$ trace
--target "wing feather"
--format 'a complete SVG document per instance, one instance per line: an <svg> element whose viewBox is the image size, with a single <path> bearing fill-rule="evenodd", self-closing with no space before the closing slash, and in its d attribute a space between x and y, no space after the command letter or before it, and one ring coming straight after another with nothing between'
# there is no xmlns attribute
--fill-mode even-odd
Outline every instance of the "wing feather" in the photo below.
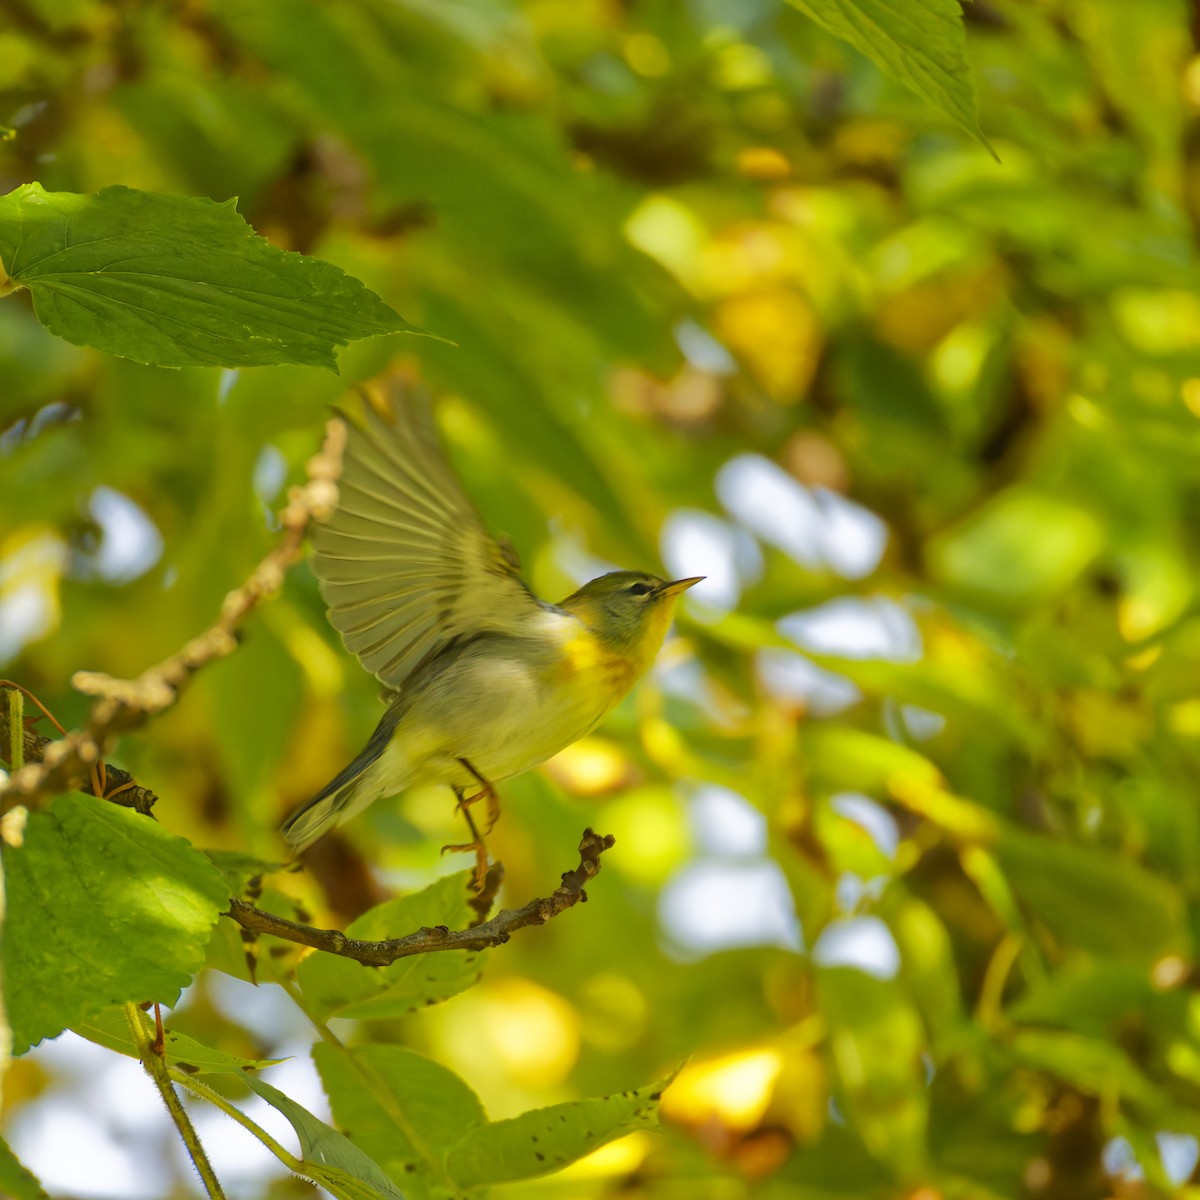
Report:
<svg viewBox="0 0 1200 1200"><path fill-rule="evenodd" d="M452 641L484 632L520 632L541 606L520 578L514 556L488 533L483 521L461 487L437 439L429 403L406 381L394 380L371 391L361 424L347 418L347 440L339 482L339 501L330 519L314 527L313 563L331 621L352 654L387 687L395 691L422 661L437 654Z"/></svg>

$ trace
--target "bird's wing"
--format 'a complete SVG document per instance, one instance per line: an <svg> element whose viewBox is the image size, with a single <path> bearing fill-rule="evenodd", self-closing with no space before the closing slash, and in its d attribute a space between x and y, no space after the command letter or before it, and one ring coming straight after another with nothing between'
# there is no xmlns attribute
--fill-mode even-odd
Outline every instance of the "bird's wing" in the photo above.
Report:
<svg viewBox="0 0 1200 1200"><path fill-rule="evenodd" d="M338 485L340 498L330 519L313 527L314 567L332 624L361 663L389 689L397 689L418 665L455 639L485 631L519 632L540 607L521 579L515 553L492 537L458 481L438 441L428 400L405 381L396 386L368 391L363 424L346 419L347 439Z"/></svg>

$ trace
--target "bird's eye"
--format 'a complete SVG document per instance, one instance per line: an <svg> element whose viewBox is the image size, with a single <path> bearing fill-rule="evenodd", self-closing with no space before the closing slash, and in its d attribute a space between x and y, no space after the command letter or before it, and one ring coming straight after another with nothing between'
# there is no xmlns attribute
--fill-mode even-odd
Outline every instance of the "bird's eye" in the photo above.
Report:
<svg viewBox="0 0 1200 1200"><path fill-rule="evenodd" d="M629 595L641 596L649 594L653 589L652 585L642 582L637 582L628 586L626 590Z"/></svg>

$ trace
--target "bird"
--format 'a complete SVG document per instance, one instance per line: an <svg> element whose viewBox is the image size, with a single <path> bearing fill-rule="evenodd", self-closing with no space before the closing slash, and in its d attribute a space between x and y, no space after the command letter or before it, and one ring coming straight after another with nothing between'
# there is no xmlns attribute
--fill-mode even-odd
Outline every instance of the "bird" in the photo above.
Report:
<svg viewBox="0 0 1200 1200"><path fill-rule="evenodd" d="M345 435L336 506L312 531L312 564L330 621L349 651L383 684L386 710L360 753L285 822L281 833L295 854L380 799L419 785L444 784L452 788L472 841L443 847L443 851L474 851L473 889L482 889L488 868L488 849L469 808L482 798L486 804L488 833L500 815L496 784L535 767L593 730L651 666L665 638L679 597L703 576L670 580L644 571L618 570L594 578L556 604L539 599L522 579L519 558L510 543L493 537L461 485L438 439L430 397L408 375L395 374L360 388L364 401L361 420L339 412Z"/></svg>

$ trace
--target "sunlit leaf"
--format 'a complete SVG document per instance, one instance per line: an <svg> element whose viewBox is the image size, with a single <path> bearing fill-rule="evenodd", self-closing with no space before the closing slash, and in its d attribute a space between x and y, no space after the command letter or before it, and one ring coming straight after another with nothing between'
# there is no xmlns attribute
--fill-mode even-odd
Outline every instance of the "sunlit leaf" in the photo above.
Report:
<svg viewBox="0 0 1200 1200"><path fill-rule="evenodd" d="M411 329L384 301L333 265L280 250L256 235L229 202L223 204L110 187L93 196L48 192L30 183L0 199L0 262L12 282L30 290L37 314L48 329L71 342L161 366L245 366L300 363L336 369L335 349L356 338Z"/></svg>
<svg viewBox="0 0 1200 1200"><path fill-rule="evenodd" d="M70 793L30 815L21 848L4 847L8 915L5 927L5 977L7 1006L17 1053L81 1020L125 1002L157 1001L171 1005L203 961L207 940L229 897L224 878L200 853L156 823L131 810L87 796Z"/></svg>
<svg viewBox="0 0 1200 1200"><path fill-rule="evenodd" d="M527 1178L559 1169L615 1138L638 1129L657 1127L658 1101L671 1078L643 1088L608 1097L570 1102L524 1113L513 1119L488 1123L468 1133L452 1150L447 1161L449 1172L462 1188Z"/></svg>

